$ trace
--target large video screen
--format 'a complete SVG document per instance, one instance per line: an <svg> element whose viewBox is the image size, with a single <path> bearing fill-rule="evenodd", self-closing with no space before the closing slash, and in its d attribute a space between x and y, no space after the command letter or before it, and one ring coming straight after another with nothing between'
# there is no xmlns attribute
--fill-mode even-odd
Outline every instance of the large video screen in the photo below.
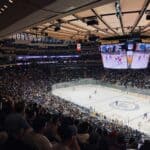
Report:
<svg viewBox="0 0 150 150"><path fill-rule="evenodd" d="M131 67L133 69L142 69L147 68L149 60L149 53L135 52L134 51L133 56Z"/></svg>
<svg viewBox="0 0 150 150"><path fill-rule="evenodd" d="M104 54L106 53L102 54L102 58L103 64L105 68L119 69L123 68L121 69L127 69L127 63L126 54L125 53L115 54Z"/></svg>
<svg viewBox="0 0 150 150"><path fill-rule="evenodd" d="M150 44L142 43L134 43L130 42L130 43L110 44L106 45L101 45L100 49L103 63L104 68L117 69L129 69L127 68L136 69L143 69L147 68L149 62L150 54Z"/></svg>

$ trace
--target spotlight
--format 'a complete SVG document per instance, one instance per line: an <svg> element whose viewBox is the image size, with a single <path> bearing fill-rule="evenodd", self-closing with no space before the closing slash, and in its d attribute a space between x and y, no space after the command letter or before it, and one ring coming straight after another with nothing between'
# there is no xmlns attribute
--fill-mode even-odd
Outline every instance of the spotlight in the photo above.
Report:
<svg viewBox="0 0 150 150"><path fill-rule="evenodd" d="M32 29L37 31L39 29L37 27L33 27Z"/></svg>
<svg viewBox="0 0 150 150"><path fill-rule="evenodd" d="M98 25L98 22L97 17L93 16L85 18L84 17L84 21L88 24L86 25Z"/></svg>
<svg viewBox="0 0 150 150"><path fill-rule="evenodd" d="M54 31L57 32L57 31L61 30L61 26L60 23L57 23L55 26Z"/></svg>
<svg viewBox="0 0 150 150"><path fill-rule="evenodd" d="M48 37L48 33L46 32L45 31L44 36Z"/></svg>
<svg viewBox="0 0 150 150"><path fill-rule="evenodd" d="M89 20L88 22L87 20L87 25L98 25L98 21L96 20Z"/></svg>
<svg viewBox="0 0 150 150"><path fill-rule="evenodd" d="M116 15L118 19L121 15L121 10L119 1L116 1L115 3Z"/></svg>
<svg viewBox="0 0 150 150"><path fill-rule="evenodd" d="M120 6L118 1L115 2L115 7L118 12L120 10Z"/></svg>
<svg viewBox="0 0 150 150"><path fill-rule="evenodd" d="M118 18L120 17L120 13L118 12L116 12L117 19Z"/></svg>
<svg viewBox="0 0 150 150"><path fill-rule="evenodd" d="M6 5L4 5L4 8L8 8L8 6Z"/></svg>
<svg viewBox="0 0 150 150"><path fill-rule="evenodd" d="M13 0L9 0L9 3L13 3L14 1Z"/></svg>
<svg viewBox="0 0 150 150"><path fill-rule="evenodd" d="M60 27L55 27L54 30L56 32L60 30Z"/></svg>
<svg viewBox="0 0 150 150"><path fill-rule="evenodd" d="M0 10L4 12L6 10L4 8L0 8L2 9Z"/></svg>
<svg viewBox="0 0 150 150"><path fill-rule="evenodd" d="M92 42L96 42L100 40L100 37L95 35L89 35L89 36L88 40Z"/></svg>
<svg viewBox="0 0 150 150"><path fill-rule="evenodd" d="M146 20L150 20L150 14L149 14L147 15L146 16Z"/></svg>

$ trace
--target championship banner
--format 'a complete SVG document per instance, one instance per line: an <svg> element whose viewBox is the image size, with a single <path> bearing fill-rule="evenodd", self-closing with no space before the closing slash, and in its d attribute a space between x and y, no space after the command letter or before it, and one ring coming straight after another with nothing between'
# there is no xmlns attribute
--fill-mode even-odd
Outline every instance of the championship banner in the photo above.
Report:
<svg viewBox="0 0 150 150"><path fill-rule="evenodd" d="M77 49L77 51L81 51L81 44L79 43L77 43L76 51Z"/></svg>

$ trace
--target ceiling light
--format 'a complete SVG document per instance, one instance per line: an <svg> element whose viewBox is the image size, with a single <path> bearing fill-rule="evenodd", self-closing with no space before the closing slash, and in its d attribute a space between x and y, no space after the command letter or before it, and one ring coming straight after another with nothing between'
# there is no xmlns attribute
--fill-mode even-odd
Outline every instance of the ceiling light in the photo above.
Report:
<svg viewBox="0 0 150 150"><path fill-rule="evenodd" d="M8 8L8 6L6 5L4 5L4 8Z"/></svg>
<svg viewBox="0 0 150 150"><path fill-rule="evenodd" d="M9 0L10 3L13 3L13 0Z"/></svg>
<svg viewBox="0 0 150 150"><path fill-rule="evenodd" d="M3 8L1 8L1 11L5 11L5 9Z"/></svg>
<svg viewBox="0 0 150 150"><path fill-rule="evenodd" d="M98 25L99 23L97 19L97 17L93 16L88 17L84 18L84 20L87 24L88 25Z"/></svg>
<svg viewBox="0 0 150 150"><path fill-rule="evenodd" d="M56 32L60 30L61 30L61 24L59 23L57 23L54 28L55 33Z"/></svg>
<svg viewBox="0 0 150 150"><path fill-rule="evenodd" d="M146 19L146 20L150 20L150 14L147 14Z"/></svg>
<svg viewBox="0 0 150 150"><path fill-rule="evenodd" d="M117 18L121 17L121 11L120 2L117 0L115 3L116 14Z"/></svg>
<svg viewBox="0 0 150 150"><path fill-rule="evenodd" d="M56 26L54 29L55 32L59 31L60 29L61 31L61 28Z"/></svg>

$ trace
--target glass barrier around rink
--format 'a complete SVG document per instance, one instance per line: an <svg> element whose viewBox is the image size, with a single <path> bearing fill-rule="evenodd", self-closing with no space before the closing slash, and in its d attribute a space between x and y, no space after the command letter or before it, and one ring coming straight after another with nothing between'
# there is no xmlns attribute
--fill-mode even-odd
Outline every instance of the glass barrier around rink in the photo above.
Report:
<svg viewBox="0 0 150 150"><path fill-rule="evenodd" d="M97 81L91 78L88 78L84 79L76 79L71 81L59 83L53 85L52 87L53 91L55 89L67 87L78 85L92 84L96 84Z"/></svg>
<svg viewBox="0 0 150 150"><path fill-rule="evenodd" d="M127 92L129 94L134 95L145 98L145 99L149 99L150 101L150 90L148 89L140 89L127 86L129 87L125 88L125 87L118 84L110 84L103 81L97 80L91 78L88 78L84 79L76 79L71 81L59 83L53 85L52 87L53 91L55 89L67 87L79 85L81 85L94 84L99 85L110 88L113 90L119 90L123 92Z"/></svg>

